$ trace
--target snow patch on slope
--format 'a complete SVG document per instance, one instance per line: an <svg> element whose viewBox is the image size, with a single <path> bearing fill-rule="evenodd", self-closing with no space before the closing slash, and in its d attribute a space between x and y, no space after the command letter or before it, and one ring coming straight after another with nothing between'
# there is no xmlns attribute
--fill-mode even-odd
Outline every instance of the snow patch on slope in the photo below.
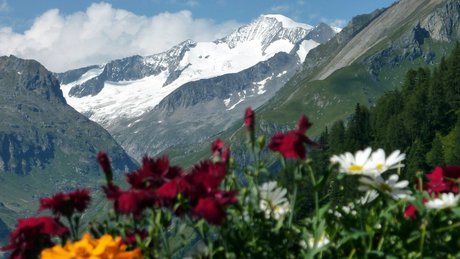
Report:
<svg viewBox="0 0 460 259"><path fill-rule="evenodd" d="M300 44L299 49L297 52L298 57L299 56L301 63L303 63L309 51L320 45L320 44L315 41L311 40L305 40Z"/></svg>

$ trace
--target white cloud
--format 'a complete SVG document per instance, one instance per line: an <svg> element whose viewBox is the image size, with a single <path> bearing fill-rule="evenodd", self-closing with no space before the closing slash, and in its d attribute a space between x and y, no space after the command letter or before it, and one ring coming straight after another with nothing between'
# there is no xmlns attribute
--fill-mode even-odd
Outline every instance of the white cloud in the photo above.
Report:
<svg viewBox="0 0 460 259"><path fill-rule="evenodd" d="M99 64L115 59L137 54L142 55L150 55L164 51L185 40L190 39L197 41L211 41L224 36L239 26L238 22L230 21L218 24L210 20L193 18L191 11L182 11L175 13L161 13L153 17L139 16L122 9L115 9L108 3L93 4L85 11L62 16L57 9L50 10L36 18L32 26L23 33L17 33L8 27L0 27L0 55L7 55L12 54L23 58L36 59L52 71L59 72L88 65Z"/></svg>
<svg viewBox="0 0 460 259"><path fill-rule="evenodd" d="M269 9L273 12L280 12L289 10L291 8L287 5L275 5L277 6L273 6Z"/></svg>
<svg viewBox="0 0 460 259"><path fill-rule="evenodd" d="M347 24L347 20L341 19L331 20L324 18L322 18L321 21L330 25L331 26L339 28L344 28Z"/></svg>
<svg viewBox="0 0 460 259"><path fill-rule="evenodd" d="M197 1L193 0L188 0L186 1L186 5L187 5L191 7L197 6L199 3Z"/></svg>

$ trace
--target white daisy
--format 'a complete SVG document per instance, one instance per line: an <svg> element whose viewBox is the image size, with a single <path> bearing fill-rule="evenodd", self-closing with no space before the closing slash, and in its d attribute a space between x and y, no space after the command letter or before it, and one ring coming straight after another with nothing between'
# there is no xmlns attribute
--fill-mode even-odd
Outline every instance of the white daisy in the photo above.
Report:
<svg viewBox="0 0 460 259"><path fill-rule="evenodd" d="M277 220L278 220L285 216L290 210L289 203L286 197L287 191L286 189L281 187L277 188L277 182L272 181L263 184L259 188L259 198L260 196L259 208L265 212L266 219L272 217Z"/></svg>
<svg viewBox="0 0 460 259"><path fill-rule="evenodd" d="M400 152L401 151L397 150L391 153L387 158L383 149L379 149L375 151L374 151L371 156L369 162L369 166L373 168L377 174L380 174L388 170L393 169L399 168L404 166L404 165L400 163L405 159L405 154Z"/></svg>
<svg viewBox="0 0 460 259"><path fill-rule="evenodd" d="M330 243L330 241L328 237L324 232L319 238L316 243L316 247L315 244L315 238L313 237L308 238L308 243L307 241L304 248L308 248L307 247L312 249L315 248L320 248L324 246L325 246Z"/></svg>
<svg viewBox="0 0 460 259"><path fill-rule="evenodd" d="M440 209L451 208L456 206L460 198L460 195L455 195L452 193L443 193L438 196L439 197L433 199L426 202L425 206L429 209Z"/></svg>
<svg viewBox="0 0 460 259"><path fill-rule="evenodd" d="M378 196L379 195L377 191L373 190L369 190L367 191L366 191L365 195L360 198L357 202L359 204L364 205L369 203L375 200Z"/></svg>
<svg viewBox="0 0 460 259"><path fill-rule="evenodd" d="M362 174L366 175L375 173L369 167L369 160L372 149L369 147L364 150L358 150L354 156L349 152L339 155L340 156L335 155L330 158L331 163L338 163L340 166L340 172L351 174Z"/></svg>
<svg viewBox="0 0 460 259"><path fill-rule="evenodd" d="M411 192L405 188L408 186L409 182L405 180L398 182L399 176L396 174L392 174L388 180L384 180L380 175L376 175L376 176L372 178L366 177L362 177L358 180L363 184L357 188L362 191L366 191L377 190L386 194L396 200L401 199L409 199Z"/></svg>

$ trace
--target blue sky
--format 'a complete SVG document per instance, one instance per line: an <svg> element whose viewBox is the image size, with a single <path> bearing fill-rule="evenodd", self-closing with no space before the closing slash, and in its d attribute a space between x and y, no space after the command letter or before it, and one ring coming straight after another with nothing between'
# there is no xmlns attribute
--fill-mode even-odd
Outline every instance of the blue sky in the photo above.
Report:
<svg viewBox="0 0 460 259"><path fill-rule="evenodd" d="M12 54L25 58L36 59L55 71L59 71L107 61L135 54L147 55L157 53L189 38L198 41L214 40L227 34L238 27L249 22L262 14L274 13L286 15L295 21L315 25L322 21L335 26L342 27L355 15L371 12L377 8L388 7L395 0L109 0L103 1L81 0L0 0L0 55Z"/></svg>
<svg viewBox="0 0 460 259"><path fill-rule="evenodd" d="M261 14L272 13L278 13L283 14L297 21L315 25L322 21L333 23L343 24L356 15L370 12L378 8L386 7L392 4L396 0L203 0L109 0L104 2L110 3L113 7L127 10L139 15L151 16L163 12L177 12L181 10L190 10L195 18L202 18L211 19L217 22L222 22L228 20L235 20L242 23L247 23ZM82 0L37 0L33 5L31 0L0 0L1 17L0 23L14 28L18 31L24 30L33 23L34 18L51 9L56 8L60 10L63 15L85 10L93 3L102 1Z"/></svg>

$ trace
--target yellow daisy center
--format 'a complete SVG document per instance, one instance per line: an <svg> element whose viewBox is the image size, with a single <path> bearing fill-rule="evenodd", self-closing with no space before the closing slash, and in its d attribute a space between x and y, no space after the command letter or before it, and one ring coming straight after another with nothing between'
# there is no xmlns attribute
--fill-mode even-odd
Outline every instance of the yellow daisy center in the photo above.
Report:
<svg viewBox="0 0 460 259"><path fill-rule="evenodd" d="M376 165L377 170L382 171L383 169L383 164L380 163Z"/></svg>
<svg viewBox="0 0 460 259"><path fill-rule="evenodd" d="M358 172L362 171L363 167L359 165L353 164L349 166L348 170L351 172Z"/></svg>

